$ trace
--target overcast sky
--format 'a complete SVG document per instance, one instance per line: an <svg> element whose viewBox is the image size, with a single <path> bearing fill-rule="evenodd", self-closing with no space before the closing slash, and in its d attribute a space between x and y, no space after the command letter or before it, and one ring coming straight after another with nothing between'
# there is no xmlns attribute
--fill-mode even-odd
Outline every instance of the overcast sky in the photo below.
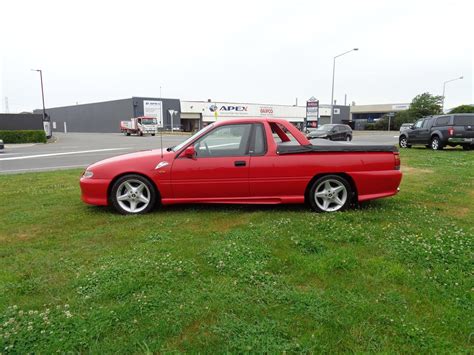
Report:
<svg viewBox="0 0 474 355"><path fill-rule="evenodd" d="M204 100L291 104L298 98L300 104L313 95L323 103L330 103L333 56L355 47L360 49L337 59L335 94L338 103L343 103L345 95L358 104L410 102L415 95L425 92L441 95L444 81L464 75L464 79L449 83L446 88L446 108L473 102L474 8L472 0L430 1L405 0L349 1L274 1L178 1L99 1L36 1L6 0L0 6L0 93L3 111L7 96L11 113L41 107L39 76L31 68L43 68L47 107L84 103L139 96L159 97L161 85L163 97L191 100Z"/></svg>

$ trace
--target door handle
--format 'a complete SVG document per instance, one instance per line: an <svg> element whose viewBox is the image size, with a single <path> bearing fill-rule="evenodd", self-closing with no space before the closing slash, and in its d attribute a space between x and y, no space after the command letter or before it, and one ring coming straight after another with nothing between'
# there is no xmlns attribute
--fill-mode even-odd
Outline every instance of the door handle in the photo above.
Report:
<svg viewBox="0 0 474 355"><path fill-rule="evenodd" d="M236 167L242 166L246 166L246 162L244 161L235 161L234 164Z"/></svg>

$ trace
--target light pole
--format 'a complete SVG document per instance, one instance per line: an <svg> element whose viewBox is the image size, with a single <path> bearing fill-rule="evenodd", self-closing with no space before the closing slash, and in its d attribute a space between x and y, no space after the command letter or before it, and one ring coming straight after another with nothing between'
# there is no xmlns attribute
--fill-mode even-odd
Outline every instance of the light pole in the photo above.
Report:
<svg viewBox="0 0 474 355"><path fill-rule="evenodd" d="M447 83L454 81L463 79L463 76L461 76L444 82L443 87L442 104L442 111L444 114L444 110L445 94L445 88Z"/></svg>
<svg viewBox="0 0 474 355"><path fill-rule="evenodd" d="M333 123L334 107L334 90L335 78L335 74L336 58L340 57L353 51L358 51L358 48L354 48L350 50L338 55L333 58L333 67L332 84L331 103L331 112L330 121L331 125Z"/></svg>
<svg viewBox="0 0 474 355"><path fill-rule="evenodd" d="M46 129L46 123L45 125L46 119L45 101L44 98L44 88L43 83L42 70L40 69L31 69L31 71L34 71L39 72L40 76L41 88L42 99L43 117L43 124L45 127ZM52 136L50 127L48 125L48 132L45 133L49 136Z"/></svg>

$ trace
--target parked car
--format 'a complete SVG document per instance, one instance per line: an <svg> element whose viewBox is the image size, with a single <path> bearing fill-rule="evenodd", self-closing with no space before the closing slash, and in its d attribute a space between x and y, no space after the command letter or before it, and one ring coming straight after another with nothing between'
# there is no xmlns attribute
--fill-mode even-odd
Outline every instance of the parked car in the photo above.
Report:
<svg viewBox="0 0 474 355"><path fill-rule="evenodd" d="M209 125L177 146L169 148L137 152L103 160L88 167L80 179L83 202L95 205L110 205L123 214L133 214L149 212L156 204L166 205L184 203L264 204L301 203L308 202L316 212L332 212L344 209L358 202L390 196L397 194L402 176L398 148L390 145L366 146L325 141L311 143L299 130L286 120L265 118L222 120Z"/></svg>
<svg viewBox="0 0 474 355"><path fill-rule="evenodd" d="M4 145L3 140L0 139L0 150L3 150L4 149Z"/></svg>
<svg viewBox="0 0 474 355"><path fill-rule="evenodd" d="M401 133L406 130L411 128L413 125L413 123L403 123L400 127L400 128L399 132Z"/></svg>
<svg viewBox="0 0 474 355"><path fill-rule="evenodd" d="M314 139L318 138L331 140L336 141L352 141L352 130L350 126L342 124L325 124L310 132L305 136L309 139Z"/></svg>
<svg viewBox="0 0 474 355"><path fill-rule="evenodd" d="M411 127L400 134L399 139L400 148L409 148L413 145L423 145L434 150L438 150L442 149L446 146L454 146L461 145L466 150L471 150L474 146L474 114L453 114L449 115L445 115L431 116L420 119Z"/></svg>

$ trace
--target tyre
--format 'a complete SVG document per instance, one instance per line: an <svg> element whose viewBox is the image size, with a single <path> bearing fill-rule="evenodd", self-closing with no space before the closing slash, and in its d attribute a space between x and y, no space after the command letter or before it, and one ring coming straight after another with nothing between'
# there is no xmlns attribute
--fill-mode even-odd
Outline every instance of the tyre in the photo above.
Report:
<svg viewBox="0 0 474 355"><path fill-rule="evenodd" d="M472 149L472 146L470 145L464 145L462 146L464 151L465 149L467 151Z"/></svg>
<svg viewBox="0 0 474 355"><path fill-rule="evenodd" d="M341 211L347 208L351 202L352 192L351 187L347 180L337 175L328 175L318 178L313 184L309 193L309 200L312 209L317 212L332 212Z"/></svg>
<svg viewBox="0 0 474 355"><path fill-rule="evenodd" d="M411 146L412 145L408 144L408 140L406 136L401 136L399 139L399 146L402 148L411 148Z"/></svg>
<svg viewBox="0 0 474 355"><path fill-rule="evenodd" d="M443 148L441 141L439 137L435 135L435 136L432 137L431 141L430 146L432 150L442 150Z"/></svg>
<svg viewBox="0 0 474 355"><path fill-rule="evenodd" d="M151 136L155 136L155 133L152 133Z"/></svg>
<svg viewBox="0 0 474 355"><path fill-rule="evenodd" d="M346 141L349 142L352 140L352 137L349 135L346 136Z"/></svg>
<svg viewBox="0 0 474 355"><path fill-rule="evenodd" d="M132 134L130 132L126 132L126 136L130 136Z"/></svg>
<svg viewBox="0 0 474 355"><path fill-rule="evenodd" d="M131 175L126 175L120 178L114 183L110 192L109 200L114 208L121 214L141 214L149 212L154 207L157 197L157 193L153 184L146 178L140 175L130 174Z"/></svg>

